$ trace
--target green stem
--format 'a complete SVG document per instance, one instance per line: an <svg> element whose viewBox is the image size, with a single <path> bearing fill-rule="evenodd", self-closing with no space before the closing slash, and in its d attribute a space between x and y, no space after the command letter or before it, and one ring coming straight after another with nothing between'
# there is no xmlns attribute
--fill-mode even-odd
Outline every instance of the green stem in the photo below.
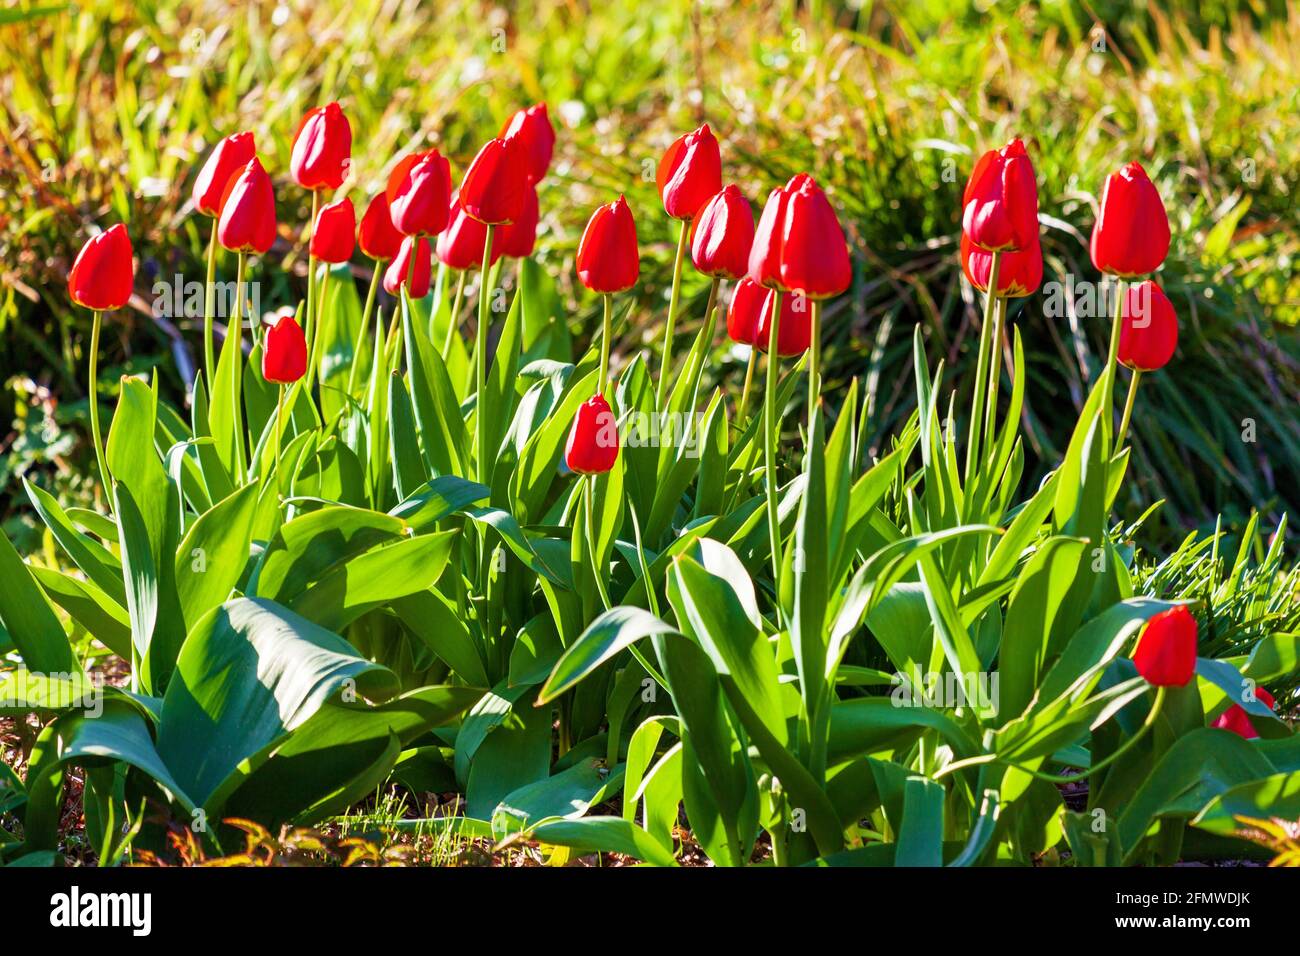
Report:
<svg viewBox="0 0 1300 956"><path fill-rule="evenodd" d="M1131 377L1125 405L1120 426L1114 446L1116 453L1122 450L1130 423L1140 379L1142 374L1140 370L1134 370Z"/></svg>
<svg viewBox="0 0 1300 956"><path fill-rule="evenodd" d="M587 545L592 571L603 608L607 611L612 605L603 577L604 572L601 566L597 549L597 536L594 525L594 508L593 504L596 490L596 475L589 475L584 491L585 527L587 539Z"/></svg>
<svg viewBox="0 0 1300 956"><path fill-rule="evenodd" d="M282 464L281 455L283 431L282 416L285 391L284 383L280 383L278 387L276 414L276 424L274 454L276 474L277 501L283 498Z"/></svg>
<svg viewBox="0 0 1300 956"><path fill-rule="evenodd" d="M810 321L811 334L810 341L810 361L808 381L808 405L809 425L811 425L811 417L821 391L820 370L820 358L821 354L820 339L820 318L821 304L820 300L809 300L809 306L811 310Z"/></svg>
<svg viewBox="0 0 1300 956"><path fill-rule="evenodd" d="M992 253L988 290L980 335L980 340L974 389L974 400L969 428L969 434L966 452L965 481L968 486L973 479L975 462L979 460L979 452L984 414L989 357L992 338L992 331L1001 256L1000 251Z"/></svg>
<svg viewBox="0 0 1300 956"><path fill-rule="evenodd" d="M1118 346L1122 327L1124 292L1124 283L1122 279L1116 279L1114 308L1107 364L1104 374L1106 375L1104 406L1104 427L1108 433L1113 425L1113 408L1114 382L1117 372ZM1118 443L1112 447L1118 450Z"/></svg>
<svg viewBox="0 0 1300 956"><path fill-rule="evenodd" d="M242 334L246 253L241 250L237 256L235 303L234 311L226 333L235 337L233 353L233 369L231 391L233 431L236 475L241 486L246 479L247 460L244 447L243 420L240 396L242 377Z"/></svg>
<svg viewBox="0 0 1300 956"><path fill-rule="evenodd" d="M204 360L209 396L211 396L216 365L215 358L213 327L218 220L213 218L207 257L207 266L205 290L204 330Z"/></svg>
<svg viewBox="0 0 1300 956"><path fill-rule="evenodd" d="M776 403L778 383L779 358L777 349L781 308L782 291L776 290L773 295L773 304L770 322L764 401L764 445L767 511L773 574L774 604L780 609L780 577L782 560L776 472L776 434L778 429Z"/></svg>
<svg viewBox="0 0 1300 956"><path fill-rule="evenodd" d="M347 395L352 395L356 386L360 359L364 345L369 322L373 310L382 271L380 261L375 259L372 277L358 330L358 334L354 346L347 387Z"/></svg>
<svg viewBox="0 0 1300 956"><path fill-rule="evenodd" d="M671 357L674 328L680 293L680 283L689 232L690 221L682 219L675 259L668 314L666 323L659 382L657 387L656 404L660 411L664 407L669 377L671 373Z"/></svg>
<svg viewBox="0 0 1300 956"><path fill-rule="evenodd" d="M612 332L612 295L607 293L603 295L604 305L601 340L599 377L597 383L597 394L603 395L606 388L608 377L610 353L610 340Z"/></svg>
<svg viewBox="0 0 1300 956"><path fill-rule="evenodd" d="M312 190L312 204L309 239L309 262L307 292L307 303L304 321L304 327L306 342L308 346L308 354L310 354L314 333L313 321L314 315L314 291L316 267L316 258L310 251L310 237L314 234L319 212L320 191Z"/></svg>
<svg viewBox="0 0 1300 956"><path fill-rule="evenodd" d="M742 392L736 412L736 426L738 430L743 432L745 424L745 419L758 352L756 345L751 345Z"/></svg>
<svg viewBox="0 0 1300 956"><path fill-rule="evenodd" d="M995 309L991 348L987 406L984 432L991 454L996 444L997 405L1000 388L1001 360L1003 349L1003 330L1008 300L999 296L995 301Z"/></svg>
<svg viewBox="0 0 1300 956"><path fill-rule="evenodd" d="M487 447L487 420L484 401L486 393L487 359L487 339L490 311L490 275L491 252L495 227L489 223L486 228L480 279L480 290L475 350L476 356L476 410L477 478L479 482L489 487L491 462Z"/></svg>
<svg viewBox="0 0 1300 956"><path fill-rule="evenodd" d="M102 311L94 309L93 314L89 361L89 409L92 437L96 458L106 502L111 512L113 505L113 499L110 486L110 474L107 464L100 430L98 402L97 375L99 343L102 321Z"/></svg>
<svg viewBox="0 0 1300 956"><path fill-rule="evenodd" d="M448 327L442 349L442 354L445 360L449 355L451 345L456 332L461 303L468 270L461 270L457 281L454 298L450 304L449 310Z"/></svg>
<svg viewBox="0 0 1300 956"><path fill-rule="evenodd" d="M321 321L319 312L323 314L331 273L328 265L321 279L317 308L316 332L308 350L309 359L306 374L305 389L310 398L312 388L315 382L320 360L320 351L323 338L320 327Z"/></svg>

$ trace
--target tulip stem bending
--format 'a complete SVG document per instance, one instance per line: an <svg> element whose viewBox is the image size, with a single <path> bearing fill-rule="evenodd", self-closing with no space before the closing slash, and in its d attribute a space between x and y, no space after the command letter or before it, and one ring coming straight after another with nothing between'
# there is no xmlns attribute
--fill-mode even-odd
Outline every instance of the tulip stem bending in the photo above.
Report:
<svg viewBox="0 0 1300 956"><path fill-rule="evenodd" d="M1001 252L992 252L985 306L981 329L974 390L974 400L970 422L966 455L965 478L968 486L973 479L975 462L979 460L979 450L981 443L981 431L984 417L989 360L996 303Z"/></svg>
<svg viewBox="0 0 1300 956"><path fill-rule="evenodd" d="M234 309L226 334L234 336L233 363L233 370L230 394L234 453L233 463L240 485L246 478L246 469L241 406L242 360L242 335L244 292L244 283L246 254L241 250L237 256L236 283Z"/></svg>
<svg viewBox="0 0 1300 956"><path fill-rule="evenodd" d="M1134 370L1131 378L1120 426L1116 439L1114 449L1117 454L1122 450L1129 427L1141 376L1141 370Z"/></svg>
<svg viewBox="0 0 1300 956"><path fill-rule="evenodd" d="M354 392L357 382L357 376L369 322L374 306L381 274L381 264L379 260L374 260L374 266L366 300L353 349L351 367L349 373L347 388L347 393L350 397Z"/></svg>
<svg viewBox="0 0 1300 956"><path fill-rule="evenodd" d="M209 396L211 396L216 367L215 356L213 326L218 220L214 218L208 247L205 292L204 327L204 362Z"/></svg>
<svg viewBox="0 0 1300 956"><path fill-rule="evenodd" d="M113 497L110 487L110 474L107 466L99 421L97 374L99 343L102 320L102 310L94 310L89 355L89 412L93 444L106 500L112 508Z"/></svg>
<svg viewBox="0 0 1300 956"><path fill-rule="evenodd" d="M664 408L669 378L671 371L671 356L675 322L680 296L680 282L689 234L690 221L683 219L681 225L674 265L668 314L666 323L661 366L656 399L659 410Z"/></svg>
<svg viewBox="0 0 1300 956"><path fill-rule="evenodd" d="M1106 377L1105 385L1104 416L1105 427L1108 432L1113 424L1114 382L1117 372L1118 349L1123 320L1124 284L1123 279L1117 279L1115 286L1115 300L1107 365L1104 373ZM1111 450L1118 450L1119 445L1117 441Z"/></svg>
<svg viewBox="0 0 1300 956"><path fill-rule="evenodd" d="M774 604L780 608L780 576L782 561L775 452L777 425L776 416L777 412L776 405L779 366L778 341L782 294L780 290L775 290L772 297L773 302L770 323L764 401L764 445L767 510L773 577Z"/></svg>
<svg viewBox="0 0 1300 956"><path fill-rule="evenodd" d="M601 338L599 375L597 383L597 395L604 395L608 378L612 328L612 296L608 293L603 295L603 318Z"/></svg>
<svg viewBox="0 0 1300 956"><path fill-rule="evenodd" d="M487 365L487 336L490 312L490 274L491 252L495 226L489 223L486 228L480 277L479 302L475 349L476 361L476 410L477 478L480 483L490 487L490 477L491 457L487 448L487 410L485 406Z"/></svg>

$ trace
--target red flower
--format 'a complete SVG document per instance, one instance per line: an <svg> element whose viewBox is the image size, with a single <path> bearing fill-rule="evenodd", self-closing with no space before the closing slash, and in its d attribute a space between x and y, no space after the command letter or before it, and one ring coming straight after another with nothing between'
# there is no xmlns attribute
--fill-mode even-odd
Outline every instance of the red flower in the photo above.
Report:
<svg viewBox="0 0 1300 956"><path fill-rule="evenodd" d="M1026 297L1036 291L1041 284L1043 267L1040 243L1036 240L1031 246L1023 250L1003 253L999 262L998 285L997 295L1004 298ZM963 272L970 283L981 292L987 292L992 262L992 254L975 246L963 231L960 246L960 255Z"/></svg>
<svg viewBox="0 0 1300 956"><path fill-rule="evenodd" d="M403 236L393 225L387 195L381 192L371 200L360 222L357 235L358 243L363 253L370 258L383 261L391 259L398 254Z"/></svg>
<svg viewBox="0 0 1300 956"><path fill-rule="evenodd" d="M132 293L134 278L133 251L125 226L119 223L106 231L90 238L79 252L68 275L68 291L73 303L88 309L98 311L109 311L121 308L128 302Z"/></svg>
<svg viewBox="0 0 1300 956"><path fill-rule="evenodd" d="M263 254L272 247L276 234L276 219L274 195L270 178L255 156L247 165L228 182L220 207L221 211L218 226L218 238L223 247L232 251L255 252Z"/></svg>
<svg viewBox="0 0 1300 956"><path fill-rule="evenodd" d="M1179 605L1169 610L1158 613L1148 621L1139 640L1132 659L1140 675L1154 686L1184 686L1192 680L1195 671L1197 652L1197 625L1195 619L1185 605Z"/></svg>
<svg viewBox="0 0 1300 956"><path fill-rule="evenodd" d="M1171 302L1155 282L1146 280L1126 290L1122 313L1123 322L1118 345L1118 360L1126 366L1137 371L1153 371L1161 368L1170 360L1176 347L1178 338L1178 321Z"/></svg>
<svg viewBox="0 0 1300 956"><path fill-rule="evenodd" d="M1259 733L1254 727L1249 716L1242 706L1238 704L1233 704L1210 725L1213 727L1227 730L1246 739L1254 739L1259 737ZM1257 699L1271 709L1275 709L1275 699L1268 691L1262 688L1257 688L1254 693Z"/></svg>
<svg viewBox="0 0 1300 956"><path fill-rule="evenodd" d="M256 151L253 133L247 131L234 134L223 139L219 142L198 174L191 194L195 207L201 213L216 217L220 212L220 202L229 180L255 156Z"/></svg>
<svg viewBox="0 0 1300 956"><path fill-rule="evenodd" d="M770 193L757 225L748 260L748 277L756 283L768 288L784 288L781 281L781 263L782 241L785 231L785 216L790 196L788 186L774 189Z"/></svg>
<svg viewBox="0 0 1300 956"><path fill-rule="evenodd" d="M744 277L735 285L727 316L727 329L729 337L737 343L753 346L757 344L758 327L760 318L760 313L766 303L768 291L748 277Z"/></svg>
<svg viewBox="0 0 1300 956"><path fill-rule="evenodd" d="M616 419L606 399L601 395L597 395L580 405L574 420L566 447L565 458L568 468L573 472L584 475L606 473L612 468L617 458L619 449L619 439Z"/></svg>
<svg viewBox="0 0 1300 956"><path fill-rule="evenodd" d="M285 313L267 330L262 358L262 374L266 382L277 384L290 384L300 379L305 373L308 359L307 348L304 333L292 314Z"/></svg>
<svg viewBox="0 0 1300 956"><path fill-rule="evenodd" d="M519 140L495 138L486 143L471 163L464 176L460 190L461 205L467 214L481 222L495 225L512 222L522 214L526 191L529 186L527 159Z"/></svg>
<svg viewBox="0 0 1300 956"><path fill-rule="evenodd" d="M1093 264L1101 272L1128 277L1147 274L1155 271L1166 258L1170 242L1170 229L1165 208L1158 191L1140 164L1133 161L1108 177L1103 187L1099 213L1091 236L1090 251Z"/></svg>
<svg viewBox="0 0 1300 956"><path fill-rule="evenodd" d="M350 259L355 245L356 218L352 201L346 197L321 207L310 241L310 253L318 259L331 264L343 263Z"/></svg>
<svg viewBox="0 0 1300 956"><path fill-rule="evenodd" d="M657 171L657 183L665 211L673 218L687 220L692 219L721 188L721 164L719 146L709 127L705 125L680 137L671 144L661 159Z"/></svg>
<svg viewBox="0 0 1300 956"><path fill-rule="evenodd" d="M594 212L585 229L577 250L576 263L579 279L590 290L601 293L611 293L623 291L634 286L639 275L639 255L635 223L624 197L620 195L618 201L600 207Z"/></svg>
<svg viewBox="0 0 1300 956"><path fill-rule="evenodd" d="M459 204L458 194L452 194L448 226L438 237L436 251L439 260L450 268L457 270L475 269L481 267L487 233L487 226L469 216ZM491 263L495 264L501 255L500 244L494 238Z"/></svg>
<svg viewBox="0 0 1300 956"><path fill-rule="evenodd" d="M747 272L749 254L754 236L754 220L749 203L734 184L729 184L709 200L695 221L691 249L692 260L697 270L706 275L738 279Z"/></svg>
<svg viewBox="0 0 1300 956"><path fill-rule="evenodd" d="M1038 202L1034 171L1021 140L1016 138L999 150L988 151L979 159L966 186L963 199L963 230L975 245L987 251L1016 251L1029 248L1038 238Z"/></svg>
<svg viewBox="0 0 1300 956"><path fill-rule="evenodd" d="M517 139L522 147L528 178L534 184L546 176L552 158L556 136L548 116L546 103L539 103L531 107L517 111L501 130L500 139Z"/></svg>
<svg viewBox="0 0 1300 956"><path fill-rule="evenodd" d="M400 288L408 285L411 273L411 250L416 237L407 237L402 242L398 255L391 261L384 274L383 284L385 291L396 297ZM419 236L414 278L413 282L409 282L408 293L415 299L421 299L428 295L430 287L432 268L431 262L432 250L428 239Z"/></svg>
<svg viewBox="0 0 1300 956"><path fill-rule="evenodd" d="M781 296L780 323L777 332L777 350L780 357L797 357L808 349L811 342L811 300L799 293L786 293ZM756 331L756 346L760 351L767 352L770 338L773 297L778 294L778 290L769 290L759 313Z"/></svg>
<svg viewBox="0 0 1300 956"><path fill-rule="evenodd" d="M308 190L337 189L346 179L351 160L352 139L350 126L338 103L333 102L308 112L300 124L293 144L290 162L290 171L293 178L299 185Z"/></svg>
<svg viewBox="0 0 1300 956"><path fill-rule="evenodd" d="M792 179L786 186L788 197L784 210L780 248L780 284L782 288L799 291L809 298L820 299L842 294L850 285L851 273L847 246L838 218L821 190L811 176L800 174Z"/></svg>
<svg viewBox="0 0 1300 956"><path fill-rule="evenodd" d="M498 228L494 242L494 257L498 253L504 256L521 259L530 257L534 250L539 217L539 207L536 189L531 187L525 191L525 198L522 212L515 221Z"/></svg>
<svg viewBox="0 0 1300 956"><path fill-rule="evenodd" d="M426 152L410 154L397 163L389 176L386 192L392 224L403 235L436 235L446 227L451 189L449 162L434 148Z"/></svg>

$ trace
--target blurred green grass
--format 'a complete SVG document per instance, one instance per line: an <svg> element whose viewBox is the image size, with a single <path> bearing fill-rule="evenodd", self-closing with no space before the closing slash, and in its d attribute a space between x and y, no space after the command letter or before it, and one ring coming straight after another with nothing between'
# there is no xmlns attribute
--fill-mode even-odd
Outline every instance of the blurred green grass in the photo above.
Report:
<svg viewBox="0 0 1300 956"><path fill-rule="evenodd" d="M208 223L187 208L192 173L219 136L250 127L276 183L282 236L259 274L264 311L300 295L308 199L286 176L290 139L304 110L337 97L354 124L354 179L344 188L361 203L379 187L394 157L417 144L437 143L458 171L519 104L546 99L559 132L556 161L542 191L543 227L538 256L562 284L576 332L590 331L594 304L575 289L571 255L591 207L623 191L635 210L644 253L635 333L622 348L650 347L665 308L674 232L659 208L652 173L661 150L680 131L708 120L723 141L725 171L757 204L773 185L806 168L825 184L850 234L857 281L826 313L828 395L857 375L867 383L879 436L909 412L911 326L922 323L932 359L945 357L953 382L969 373L977 307L955 264L960 192L974 155L1015 135L1026 137L1039 175L1048 281L1095 279L1085 248L1102 177L1129 159L1141 160L1166 196L1176 240L1160 278L1183 318L1180 354L1163 374L1147 376L1135 415L1136 444L1126 507L1135 514L1162 497L1166 529L1209 528L1220 511L1235 525L1253 508L1273 516L1300 500L1300 339L1300 223L1300 16L1281 1L1170 5L1060 1L1026 5L935 0L851 4L585 3L556 0L412 2L193 4L156 0L144 3L90 2L52 12L21 3L0 18L0 129L0 254L5 288L0 296L0 420L17 422L0 445L0 515L15 473L40 468L67 494L85 494L86 443L68 438L83 431L86 317L69 307L63 277L91 222L127 221L141 261L137 307L113 316L100 381L157 366L174 400L184 395L179 369L197 340L191 322L173 328L148 314L155 277L201 279ZM1108 319L1048 317L1040 295L1013 310L1031 369L1026 421L1033 478L1062 448L1103 349ZM695 334L707 286L692 276L682 336ZM719 344L718 376L735 379L744 358ZM1242 441L1244 419L1256 421L1256 442Z"/></svg>

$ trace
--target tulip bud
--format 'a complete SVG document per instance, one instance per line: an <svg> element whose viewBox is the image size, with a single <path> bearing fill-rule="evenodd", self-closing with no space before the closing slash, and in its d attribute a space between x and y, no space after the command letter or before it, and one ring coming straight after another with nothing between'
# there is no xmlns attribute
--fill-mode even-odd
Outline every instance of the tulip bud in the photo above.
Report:
<svg viewBox="0 0 1300 956"><path fill-rule="evenodd" d="M515 221L498 228L494 242L493 254L495 258L498 254L507 257L521 259L530 257L534 250L539 217L539 206L536 188L529 187L525 192L525 198L521 214Z"/></svg>
<svg viewBox="0 0 1300 956"><path fill-rule="evenodd" d="M1119 362L1136 371L1153 371L1161 368L1170 360L1176 347L1178 338L1178 321L1171 302L1155 282L1146 280L1127 289L1122 310L1122 324L1117 353Z"/></svg>
<svg viewBox="0 0 1300 956"><path fill-rule="evenodd" d="M512 222L522 214L526 191L529 186L528 171L520 140L496 138L486 143L471 163L465 174L460 190L461 206L469 216L483 223L496 225Z"/></svg>
<svg viewBox="0 0 1300 956"><path fill-rule="evenodd" d="M755 233L748 260L748 276L753 282L768 288L783 288L780 271L785 212L790 197L785 187L771 190L756 227Z"/></svg>
<svg viewBox="0 0 1300 956"><path fill-rule="evenodd" d="M449 268L460 271L481 268L488 226L469 216L459 203L458 193L454 193L451 198L448 227L440 233L437 241L436 252L438 259ZM498 243L494 241L491 263L495 264L501 255Z"/></svg>
<svg viewBox="0 0 1300 956"><path fill-rule="evenodd" d="M307 347L304 332L292 314L284 313L267 329L262 354L262 375L266 382L276 384L290 384L299 380L305 374L308 358Z"/></svg>
<svg viewBox="0 0 1300 956"><path fill-rule="evenodd" d="M800 293L786 293L781 296L780 322L777 332L777 349L779 357L797 357L808 349L811 343L811 321L812 301ZM767 352L770 341L771 323L774 298L779 290L768 290L759 313L756 334L756 346L760 351Z"/></svg>
<svg viewBox="0 0 1300 956"><path fill-rule="evenodd" d="M1017 138L1000 149L987 152L978 161L966 186L963 199L963 229L974 245L987 251L1016 251L1029 248L1038 241L1038 201L1034 171L1021 140Z"/></svg>
<svg viewBox="0 0 1300 956"><path fill-rule="evenodd" d="M220 205L221 210L218 225L218 240L227 250L236 251L266 253L274 243L276 232L275 200L270 177L255 156L248 164L229 181Z"/></svg>
<svg viewBox="0 0 1300 956"><path fill-rule="evenodd" d="M403 236L393 225L387 195L381 192L371 200L359 224L357 235L358 243L364 255L374 260L385 261L394 258L399 252Z"/></svg>
<svg viewBox="0 0 1300 956"><path fill-rule="evenodd" d="M220 202L229 180L255 157L256 151L253 133L247 131L234 134L221 140L210 155L198 174L192 190L192 200L198 212L215 217L220 214Z"/></svg>
<svg viewBox="0 0 1300 956"><path fill-rule="evenodd" d="M124 225L120 223L90 238L79 252L68 275L68 293L73 302L82 307L97 311L112 311L123 307L129 300L133 290L134 270L132 245Z"/></svg>
<svg viewBox="0 0 1300 956"><path fill-rule="evenodd" d="M737 283L732 294L727 317L727 329L729 337L737 343L756 347L760 314L766 302L768 290L756 283L746 276Z"/></svg>
<svg viewBox="0 0 1300 956"><path fill-rule="evenodd" d="M603 395L597 395L581 404L575 417L566 447L565 458L568 468L574 473L586 475L609 472L617 460L619 448L619 437L615 416Z"/></svg>
<svg viewBox="0 0 1300 956"><path fill-rule="evenodd" d="M721 166L719 144L706 123L699 128L680 137L671 144L661 159L657 171L657 183L665 210L673 219L692 220L703 207L721 188Z"/></svg>
<svg viewBox="0 0 1300 956"><path fill-rule="evenodd" d="M531 107L517 111L501 130L500 139L516 139L521 144L529 181L535 184L545 177L551 163L556 136L548 116L546 104L540 103Z"/></svg>
<svg viewBox="0 0 1300 956"><path fill-rule="evenodd" d="M801 292L808 298L821 299L839 295L847 289L851 280L851 270L846 242L838 218L821 190L811 176L800 174L792 179L786 188L788 196L782 223L783 232L780 247L780 287Z"/></svg>
<svg viewBox="0 0 1300 956"><path fill-rule="evenodd" d="M310 241L310 254L320 260L332 264L347 262L351 257L355 243L356 219L352 201L347 197L321 207Z"/></svg>
<svg viewBox="0 0 1300 956"><path fill-rule="evenodd" d="M1195 672L1197 652L1197 625L1195 619L1185 605L1179 605L1171 609L1157 614L1148 621L1139 640L1132 659L1140 675L1153 686L1184 686L1192 680Z"/></svg>
<svg viewBox="0 0 1300 956"><path fill-rule="evenodd" d="M1031 247L1019 251L1002 253L999 264L997 296L1005 298L1029 297L1041 284L1043 267L1040 243L1036 240ZM992 263L992 254L975 246L963 231L960 244L960 256L963 272L970 283L981 292L987 292Z"/></svg>
<svg viewBox="0 0 1300 956"><path fill-rule="evenodd" d="M590 290L601 293L615 293L631 288L636 282L639 275L639 255L635 222L624 197L620 195L618 201L599 207L592 215L581 238L576 255L576 266L580 281Z"/></svg>
<svg viewBox="0 0 1300 956"><path fill-rule="evenodd" d="M692 262L700 273L717 278L738 279L747 272L749 254L754 236L754 220L749 203L734 184L729 184L709 200L695 220L691 248Z"/></svg>
<svg viewBox="0 0 1300 956"><path fill-rule="evenodd" d="M386 194L393 226L403 235L436 235L446 227L451 189L449 162L436 149L406 156L393 168L388 180Z"/></svg>
<svg viewBox="0 0 1300 956"><path fill-rule="evenodd" d="M1108 274L1129 277L1152 273L1164 262L1170 243L1170 229L1165 208L1158 191L1140 164L1133 161L1108 177L1103 187L1098 214L1091 237L1090 248L1092 262L1097 269Z"/></svg>
<svg viewBox="0 0 1300 956"><path fill-rule="evenodd" d="M416 260L413 281L411 281L411 263L412 247L416 237L407 237L402 241L398 255L391 261L384 274L383 284L385 291L394 296L398 295L399 289L404 286L408 286L408 294L414 299L421 299L428 295L430 289L432 268L431 264L432 250L429 241L423 237L418 237L419 244L415 256Z"/></svg>
<svg viewBox="0 0 1300 956"><path fill-rule="evenodd" d="M299 185L308 190L337 189L347 177L351 159L352 134L349 124L338 103L332 102L324 107L319 107L308 112L300 124L293 144L290 162L290 175Z"/></svg>
<svg viewBox="0 0 1300 956"><path fill-rule="evenodd" d="M1257 739L1259 735L1244 708L1238 704L1234 704L1210 724L1215 728L1227 730L1246 739ZM1270 709L1275 709L1275 700L1272 694L1262 688L1257 688L1254 692L1257 699L1262 702Z"/></svg>

